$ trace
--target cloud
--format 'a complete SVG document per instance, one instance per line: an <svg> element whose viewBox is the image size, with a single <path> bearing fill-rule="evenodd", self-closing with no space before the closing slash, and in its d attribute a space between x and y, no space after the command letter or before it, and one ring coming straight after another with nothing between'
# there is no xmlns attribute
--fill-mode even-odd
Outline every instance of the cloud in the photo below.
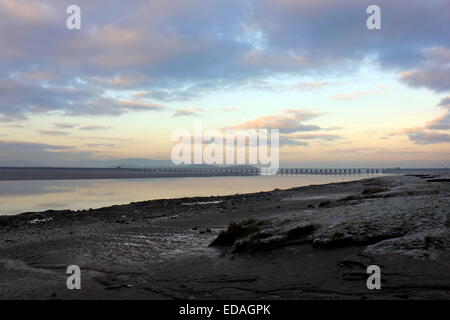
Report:
<svg viewBox="0 0 450 320"><path fill-rule="evenodd" d="M313 91L321 89L328 87L332 85L339 85L342 83L336 82L327 82L321 81L323 82L302 82L296 83L289 87L288 90L295 91Z"/></svg>
<svg viewBox="0 0 450 320"><path fill-rule="evenodd" d="M431 121L427 123L426 127L429 129L440 130L450 130L450 114L448 111L447 114L446 114Z"/></svg>
<svg viewBox="0 0 450 320"><path fill-rule="evenodd" d="M330 151L331 153L358 154L379 154L400 155L409 155L422 154L425 152L414 150L391 150L384 148L379 148L373 147L375 148L365 147L360 147L358 148L357 148L334 149Z"/></svg>
<svg viewBox="0 0 450 320"><path fill-rule="evenodd" d="M107 143L89 143L87 144L84 145L91 148L110 148L116 146L115 144Z"/></svg>
<svg viewBox="0 0 450 320"><path fill-rule="evenodd" d="M439 106L445 110L446 112L445 114L439 117L428 122L426 126L427 129L436 130L450 130L450 97L446 97L448 98L443 98L438 105Z"/></svg>
<svg viewBox="0 0 450 320"><path fill-rule="evenodd" d="M10 165L14 164L37 165L60 166L75 164L88 159L93 159L93 155L89 152L79 151L71 146L44 144L46 143L36 143L20 141L10 141L2 140L0 143L0 150L3 150L0 154L0 162Z"/></svg>
<svg viewBox="0 0 450 320"><path fill-rule="evenodd" d="M99 130L106 130L112 128L109 126L91 125L88 125L90 126L85 126L78 128L81 130L86 130L90 131Z"/></svg>
<svg viewBox="0 0 450 320"><path fill-rule="evenodd" d="M275 129L279 130L280 136L280 145L299 146L307 146L309 141L315 140L318 141L333 141L343 139L343 137L334 134L312 133L303 133L306 132L330 130L335 130L339 128L323 128L317 125L303 123L319 117L325 114L307 110L291 109L286 109L281 114L277 115L264 116L254 119L235 126L224 129L244 130L255 129Z"/></svg>
<svg viewBox="0 0 450 320"><path fill-rule="evenodd" d="M0 31L2 35L2 50L0 54L1 85L20 86L21 98L9 96L0 106L1 117L9 117L61 110L65 113L82 115L101 114L118 115L132 110L141 111L146 109L117 107L117 102L110 106L99 106L92 101L105 99L105 91L131 89L147 93L145 103L153 104L149 99L161 101L176 101L193 99L211 90L247 86L252 79L266 80L278 75L297 75L308 76L352 71L369 60L385 68L404 73L401 80L412 86L426 86L435 90L448 90L448 51L450 47L449 30L449 2L440 0L379 0L377 4L382 8L383 30L371 31L365 27L366 7L372 3L368 0L325 1L293 0L219 0L206 2L198 0L173 0L168 3L133 0L114 4L106 0L91 1L79 0L78 4L90 19L84 18L81 32L70 32L60 25L66 19L65 8L71 3L67 0L48 0L43 5L31 0L15 1L2 0L0 8ZM282 89L307 91L316 90L328 85L327 83L301 82ZM427 21L422 24L410 21ZM271 83L274 89L280 85Z"/></svg>
<svg viewBox="0 0 450 320"><path fill-rule="evenodd" d="M0 122L11 122L24 120L28 119L23 115L17 114L11 114L13 115L7 114L0 114Z"/></svg>
<svg viewBox="0 0 450 320"><path fill-rule="evenodd" d="M53 123L53 126L58 129L72 129L76 127L78 125L71 123L64 123L58 122L60 123Z"/></svg>
<svg viewBox="0 0 450 320"><path fill-rule="evenodd" d="M202 86L188 86L190 87L179 89L181 88L157 88L150 91L144 91L136 92L133 94L135 97L139 97L159 100L168 102L192 100L193 99L201 96L206 88Z"/></svg>
<svg viewBox="0 0 450 320"><path fill-rule="evenodd" d="M0 0L0 31L2 35L0 55L0 121L21 121L38 115L79 116L118 116L132 112L155 112L174 111L173 116L194 116L202 112L190 108L173 111L165 103L195 99L216 90L230 92L237 88L308 92L334 86L336 81L310 81L354 73L361 66L369 64L399 75L399 80L413 88L423 87L438 92L447 92L450 88L449 74L450 30L450 3L445 0L378 0L377 4L382 8L382 30L368 30L365 25L369 0L321 0L222 0L208 1L194 0L142 1L77 0L83 12L82 30L74 32L64 28L65 10L71 2L67 0L49 0L44 2ZM285 136L291 134L313 133L328 130L315 123L321 113L290 110L258 118L235 126L243 128L279 128L286 143L303 144L313 141L332 141L339 137L325 136ZM417 144L445 142L448 126L448 109L444 109L445 114L424 124L421 130L401 133ZM337 99L351 99L372 93L361 91L340 94ZM44 134L54 135L73 128L55 125L54 130L43 130ZM285 84L282 80L291 76L301 79L296 83Z"/></svg>
<svg viewBox="0 0 450 320"><path fill-rule="evenodd" d="M418 144L424 145L429 144L446 143L450 143L450 134L443 133L439 133L423 131L412 131L407 133L407 134L411 140Z"/></svg>
<svg viewBox="0 0 450 320"><path fill-rule="evenodd" d="M55 130L38 130L39 133L43 135L54 136L67 136L68 134L67 132Z"/></svg>
<svg viewBox="0 0 450 320"><path fill-rule="evenodd" d="M86 140L93 141L97 140L102 141L110 141L127 142L135 140L132 138L125 138L109 137L91 136L71 136L68 138L79 140Z"/></svg>
<svg viewBox="0 0 450 320"><path fill-rule="evenodd" d="M299 91L306 92L318 90L335 85L340 85L340 82L328 82L324 81L318 82L298 82L291 84L277 83L262 79L250 79L247 86L248 88L261 90L280 91Z"/></svg>
<svg viewBox="0 0 450 320"><path fill-rule="evenodd" d="M450 143L450 134L440 132L432 131L434 130L427 127L418 127L416 128L407 128L397 132L390 133L390 136L405 135L413 142L416 144L423 145L443 143Z"/></svg>
<svg viewBox="0 0 450 320"><path fill-rule="evenodd" d="M47 4L43 3L30 2L24 3L12 0L0 0L0 7L4 13L19 20L24 23L36 24L48 22L50 20L52 20L52 16L54 16L54 8L53 8Z"/></svg>
<svg viewBox="0 0 450 320"><path fill-rule="evenodd" d="M107 77L93 76L89 78L89 80L100 85L105 85L109 87L126 89L127 88L132 88L139 85L145 80L145 76L139 74L135 75L130 74L125 76L123 75L116 75L111 78Z"/></svg>
<svg viewBox="0 0 450 320"><path fill-rule="evenodd" d="M0 80L0 94L2 98L0 102L0 113L5 117L19 117L23 118L30 113L70 109L73 104L77 105L83 102L84 99L92 97L94 93L89 90L75 90L69 87L44 87L37 85L29 84L10 78L4 78Z"/></svg>
<svg viewBox="0 0 450 320"><path fill-rule="evenodd" d="M413 87L422 87L429 88L437 92L443 92L450 91L450 66L437 66L433 67L425 67L421 69L412 70L401 73L400 77L401 81L405 82L408 86Z"/></svg>
<svg viewBox="0 0 450 320"><path fill-rule="evenodd" d="M201 108L198 108L194 107L193 108L189 108L176 110L172 117L189 116L199 116L201 112L205 111Z"/></svg>
<svg viewBox="0 0 450 320"><path fill-rule="evenodd" d="M363 0L350 0L344 1L328 0L322 1L274 0L261 0L255 9L255 23L263 32L264 46L301 54L307 66L315 66L320 63L325 66L359 60L369 57L373 57L385 66L402 67L415 64L423 58L422 49L431 47L438 43L448 45L450 40L446 36L448 25L448 2L440 0L432 0L431 3L421 0L400 0L396 1L382 0L376 2L381 7L383 29L375 32L368 30L365 26L367 16L365 12L367 7L374 2ZM434 23L411 23L411 21L431 21Z"/></svg>
<svg viewBox="0 0 450 320"><path fill-rule="evenodd" d="M301 146L305 146L305 147L309 145L307 142L294 139L292 139L281 136L279 142L280 147L285 146L296 146L294 147Z"/></svg>
<svg viewBox="0 0 450 320"><path fill-rule="evenodd" d="M320 141L334 141L344 139L342 136L331 134L319 134L321 133L313 134L292 133L290 134L280 134L280 146L286 145L293 146L306 146L310 143L307 142L313 140Z"/></svg>
<svg viewBox="0 0 450 320"><path fill-rule="evenodd" d="M23 142L19 141L0 141L0 144L2 148L2 150L8 150L8 151L21 148L31 150L41 150L48 151L65 150L69 150L74 148L70 146L54 145L53 145L41 143Z"/></svg>
<svg viewBox="0 0 450 320"><path fill-rule="evenodd" d="M442 108L447 112L445 114L426 123L426 125L422 127L410 128L406 128L399 132L395 132L390 134L391 136L396 135L407 135L411 141L417 144L426 145L426 144L449 143L450 141L450 134L441 131L446 131L450 130L450 97L442 98L438 106Z"/></svg>
<svg viewBox="0 0 450 320"><path fill-rule="evenodd" d="M80 130L92 131L99 130L106 130L111 128L110 126L94 125L90 125L82 126L78 124L73 123L61 122L56 122L58 123L53 123L53 127L59 129L74 129L78 128Z"/></svg>
<svg viewBox="0 0 450 320"><path fill-rule="evenodd" d="M298 69L307 66L307 62L303 56L290 53L278 54L280 53L268 53L261 50L252 50L243 55L241 63L244 67L251 68L261 68L273 69L281 71L287 71L292 68Z"/></svg>
<svg viewBox="0 0 450 320"><path fill-rule="evenodd" d="M333 141L341 139L343 139L344 138L338 135L328 134L303 134L295 133L293 134L287 134L283 135L284 137L289 138L296 139L311 140L315 139L329 141Z"/></svg>
<svg viewBox="0 0 450 320"><path fill-rule="evenodd" d="M85 115L119 115L125 113L131 112L146 111L162 111L167 110L167 107L163 105L140 101L132 100L117 100L110 98L99 97L99 98L87 101L84 102L77 107L66 111L66 115L74 116Z"/></svg>
<svg viewBox="0 0 450 320"><path fill-rule="evenodd" d="M146 101L113 99L105 96L103 90L98 90L82 85L78 87L57 85L48 85L36 83L28 83L12 77L0 79L0 95L2 98L0 101L0 120L5 121L25 120L30 114L50 112L58 112L63 115L117 115L129 112L144 111L162 111L167 109L164 105L152 103Z"/></svg>
<svg viewBox="0 0 450 320"><path fill-rule="evenodd" d="M348 93L337 93L331 96L331 98L338 100L352 100L362 96L374 95L380 92L386 88L385 86L378 86L378 87L372 90L364 91L356 91Z"/></svg>
<svg viewBox="0 0 450 320"><path fill-rule="evenodd" d="M229 128L232 129L240 129L244 130L251 129L278 129L282 133L290 133L300 131L312 131L321 130L320 126L314 125L305 125L301 123L318 117L324 114L306 110L288 109L283 111L283 113L279 115L263 116L254 120L251 120L236 126Z"/></svg>
<svg viewBox="0 0 450 320"><path fill-rule="evenodd" d="M427 48L423 50L425 58L418 68L405 71L400 74L400 80L402 81L411 87L423 87L428 88L436 92L443 92L450 91L450 48L442 47L434 47L432 48Z"/></svg>
<svg viewBox="0 0 450 320"><path fill-rule="evenodd" d="M343 153L350 154L359 153L363 153L372 152L378 150L378 148L365 148L362 147L358 148L352 148L338 149L334 149L330 151L333 153Z"/></svg>
<svg viewBox="0 0 450 320"><path fill-rule="evenodd" d="M444 98L440 101L439 106L441 106L445 107L450 108L450 97L445 97L447 98Z"/></svg>

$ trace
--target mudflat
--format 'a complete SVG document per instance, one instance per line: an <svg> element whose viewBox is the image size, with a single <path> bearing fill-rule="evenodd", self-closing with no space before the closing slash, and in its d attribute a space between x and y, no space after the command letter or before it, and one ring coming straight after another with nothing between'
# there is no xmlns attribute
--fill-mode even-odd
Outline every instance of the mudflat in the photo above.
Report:
<svg viewBox="0 0 450 320"><path fill-rule="evenodd" d="M363 180L231 196L172 199L139 202L93 210L40 212L0 217L0 299L450 299L450 176L445 173L430 175L389 176ZM381 290L369 290L366 285L368 265L378 265L381 270ZM78 265L81 269L81 290L67 290L68 265Z"/></svg>

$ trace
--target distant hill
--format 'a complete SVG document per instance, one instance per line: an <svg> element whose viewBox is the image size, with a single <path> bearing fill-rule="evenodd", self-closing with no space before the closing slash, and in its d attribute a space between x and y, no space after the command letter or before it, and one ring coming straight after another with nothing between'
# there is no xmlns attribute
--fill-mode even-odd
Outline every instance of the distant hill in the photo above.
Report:
<svg viewBox="0 0 450 320"><path fill-rule="evenodd" d="M171 160L160 160L140 158L130 158L128 159L95 160L88 160L74 163L63 163L56 165L42 164L24 160L4 161L0 161L0 167L27 167L29 168L46 167L85 168L141 168L164 167L175 167ZM181 165L185 167L196 167L200 168L215 167L219 167L215 165L199 164L193 164L191 165ZM229 167L247 169L256 168L249 165L231 165L233 166L225 165L227 166L221 165L220 167Z"/></svg>
<svg viewBox="0 0 450 320"><path fill-rule="evenodd" d="M10 160L6 161L0 161L0 167L37 167L42 166L38 163L37 163L25 160Z"/></svg>
<svg viewBox="0 0 450 320"><path fill-rule="evenodd" d="M174 165L168 160L140 159L114 159L110 160L88 160L76 162L72 162L58 163L52 164L35 162L24 160L18 160L0 161L0 167L78 167L85 168L89 167L108 168L116 167L137 168L149 167L170 166Z"/></svg>

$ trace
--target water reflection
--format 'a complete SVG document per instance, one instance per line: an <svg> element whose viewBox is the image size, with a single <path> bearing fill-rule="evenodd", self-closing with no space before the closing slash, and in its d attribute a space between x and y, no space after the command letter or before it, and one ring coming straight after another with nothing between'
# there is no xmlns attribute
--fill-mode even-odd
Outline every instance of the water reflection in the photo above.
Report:
<svg viewBox="0 0 450 320"><path fill-rule="evenodd" d="M355 180L375 176L373 175L299 175L295 176L263 176L241 177L207 177L173 178L133 179L113 180L63 180L31 181L0 181L0 215L8 215L32 211L41 211L49 209L81 209L96 208L118 204L125 204L131 202L167 198L178 198L196 196L204 196L227 195L239 193L247 193L272 190L276 188L280 189L317 184Z"/></svg>

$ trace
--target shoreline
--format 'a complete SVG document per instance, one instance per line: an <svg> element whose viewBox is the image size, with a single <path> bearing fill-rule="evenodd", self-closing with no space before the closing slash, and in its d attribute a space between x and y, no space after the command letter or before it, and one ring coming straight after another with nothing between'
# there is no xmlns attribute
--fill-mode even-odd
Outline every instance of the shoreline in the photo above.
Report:
<svg viewBox="0 0 450 320"><path fill-rule="evenodd" d="M221 196L250 193L273 190L275 188L285 189L313 184L317 185L338 182L358 180L377 176L371 175L346 175L334 176L330 175L290 176L279 175L275 176L254 176L250 177L234 176L208 177L161 178L143 179L83 180L14 181L10 182L0 182L0 200L1 205L0 215L13 215L25 212L34 212L52 209L67 209L78 210L125 204L132 202L161 199L173 199L200 196ZM26 194L26 190L31 190L30 195ZM101 194L97 194L101 189Z"/></svg>
<svg viewBox="0 0 450 320"><path fill-rule="evenodd" d="M406 176L387 176L368 179L238 195L154 200L87 210L53 210L0 217L0 299L11 299L231 299L450 299L450 248L448 244L449 212L449 177L444 174ZM381 265L383 275L383 290L371 291L365 287L366 274L364 268L369 264ZM74 263L82 269L83 289L76 292L67 290L65 269ZM232 222L242 228L252 227L238 236L229 232Z"/></svg>
<svg viewBox="0 0 450 320"><path fill-rule="evenodd" d="M254 176L254 174L236 173L217 174L205 172L192 173L174 172L162 172L164 173L142 171L142 169L122 168L0 168L0 181L23 181L56 180L80 180L113 179L137 179L160 178L198 177L229 176Z"/></svg>
<svg viewBox="0 0 450 320"><path fill-rule="evenodd" d="M260 176L254 171L244 172L230 171L206 172L201 171L199 172L191 171L187 172L173 171L156 172L157 168L76 168L38 167L34 168L20 167L0 167L0 181L19 181L42 180L80 180L103 179L136 179L159 178L202 177L242 176ZM438 172L443 172L450 173L450 169L436 169L430 168L428 169L383 169L382 174L434 174ZM304 173L286 174L299 176L306 175L334 175L339 176L376 174L377 175L381 173L321 173L308 172L310 173ZM174 168L165 168L172 170L181 170Z"/></svg>

